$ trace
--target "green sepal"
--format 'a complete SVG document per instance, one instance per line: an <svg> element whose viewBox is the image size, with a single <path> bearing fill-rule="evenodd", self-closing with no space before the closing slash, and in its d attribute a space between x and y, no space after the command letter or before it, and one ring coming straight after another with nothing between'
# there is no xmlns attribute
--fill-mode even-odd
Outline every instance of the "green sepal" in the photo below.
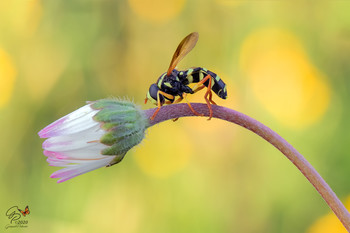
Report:
<svg viewBox="0 0 350 233"><path fill-rule="evenodd" d="M113 164L120 162L128 150L141 142L145 135L145 131L149 125L149 120L139 108L134 104L130 102L113 99L103 99L91 103L91 107L100 111L92 119L101 123L101 128L107 132L100 138L100 142L109 146L109 147L101 151L101 154L106 155L117 155L115 161L113 160Z"/></svg>
<svg viewBox="0 0 350 233"><path fill-rule="evenodd" d="M106 122L110 122L116 124L116 125L121 124L127 122L134 122L135 120L139 120L141 117L139 112L134 110L136 109L134 108L126 108L121 109L117 107L115 108L106 108L101 110L94 116L94 120L105 123Z"/></svg>
<svg viewBox="0 0 350 233"><path fill-rule="evenodd" d="M118 155L105 167L109 167L114 165L120 162L121 162L124 157L126 153L120 155Z"/></svg>
<svg viewBox="0 0 350 233"><path fill-rule="evenodd" d="M108 145L112 145L117 142L121 140L121 138L127 137L137 133L145 130L144 125L128 123L124 123L126 124L116 126L116 127L109 128L103 127L106 125L104 125L101 127L109 131L104 135L100 138L101 143Z"/></svg>
<svg viewBox="0 0 350 233"><path fill-rule="evenodd" d="M138 144L143 140L144 136L144 132L141 131L139 132L128 136L122 137L115 139L115 142L109 147L104 149L101 153L104 155L118 155L124 153L125 153L133 147Z"/></svg>
<svg viewBox="0 0 350 233"><path fill-rule="evenodd" d="M132 102L123 100L113 99L100 99L102 100L94 101L92 103L92 108L96 109L111 108L115 107L116 106L135 106Z"/></svg>

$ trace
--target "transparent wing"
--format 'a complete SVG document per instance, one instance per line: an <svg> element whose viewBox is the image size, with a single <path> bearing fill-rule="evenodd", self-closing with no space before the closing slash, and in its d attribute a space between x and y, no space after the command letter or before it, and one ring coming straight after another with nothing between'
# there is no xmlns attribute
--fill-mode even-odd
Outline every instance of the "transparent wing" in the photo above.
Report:
<svg viewBox="0 0 350 233"><path fill-rule="evenodd" d="M194 48L198 40L199 36L200 35L196 32L193 32L187 36L181 41L176 50L173 56L169 67L167 73L168 77L170 75L172 71L183 58Z"/></svg>

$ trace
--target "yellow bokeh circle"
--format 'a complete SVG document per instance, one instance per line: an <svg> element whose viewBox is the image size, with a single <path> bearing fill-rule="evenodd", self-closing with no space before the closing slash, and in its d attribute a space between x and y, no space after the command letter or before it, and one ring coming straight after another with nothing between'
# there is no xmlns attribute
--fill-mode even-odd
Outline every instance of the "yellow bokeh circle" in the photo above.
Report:
<svg viewBox="0 0 350 233"><path fill-rule="evenodd" d="M314 222L308 230L307 233L347 233L347 231L340 221L333 212L323 216ZM350 197L349 195L345 203L345 207L350 210Z"/></svg>
<svg viewBox="0 0 350 233"><path fill-rule="evenodd" d="M169 121L151 127L148 131L146 138L141 146L135 151L135 155L134 157L137 163L145 173L158 178L164 178L168 177L184 168L188 164L190 156L192 155L194 151L191 139L183 128L179 127L179 125L171 121Z"/></svg>
<svg viewBox="0 0 350 233"><path fill-rule="evenodd" d="M128 0L129 4L132 9L137 15L146 20L153 22L161 23L167 21L180 13L184 7L186 0L171 0L167 1L161 0Z"/></svg>
<svg viewBox="0 0 350 233"><path fill-rule="evenodd" d="M246 39L243 44L240 57L240 66L243 72L249 80L252 91L264 107L281 122L290 127L297 128L301 128L311 124L318 120L325 112L329 106L331 93L330 88L325 80L325 76L310 62L299 41L293 34L287 31L278 29L263 29L252 33Z"/></svg>
<svg viewBox="0 0 350 233"><path fill-rule="evenodd" d="M43 8L40 0L35 0L21 1L15 0L13 1L0 1L0 22L7 22L3 24L5 25L13 32L18 34L22 36L32 36L36 31L40 22L42 15Z"/></svg>
<svg viewBox="0 0 350 233"><path fill-rule="evenodd" d="M16 70L10 57L5 51L0 48L0 108L5 106L8 102L9 101L12 94L15 80L16 72Z"/></svg>

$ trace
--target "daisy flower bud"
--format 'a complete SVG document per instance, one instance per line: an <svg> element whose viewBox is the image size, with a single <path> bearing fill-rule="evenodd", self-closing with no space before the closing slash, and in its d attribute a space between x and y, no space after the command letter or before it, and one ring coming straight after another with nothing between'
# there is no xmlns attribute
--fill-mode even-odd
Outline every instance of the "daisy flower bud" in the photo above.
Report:
<svg viewBox="0 0 350 233"><path fill-rule="evenodd" d="M66 167L53 173L50 178L59 178L58 183L65 181L77 176L104 166L108 167L120 162L128 151L133 147L141 142L145 135L145 131L149 124L147 116L135 105L131 102L112 99L104 99L92 102L63 117L44 128L38 133L41 138L48 138L43 142L44 155L48 157L47 160L51 166Z"/></svg>

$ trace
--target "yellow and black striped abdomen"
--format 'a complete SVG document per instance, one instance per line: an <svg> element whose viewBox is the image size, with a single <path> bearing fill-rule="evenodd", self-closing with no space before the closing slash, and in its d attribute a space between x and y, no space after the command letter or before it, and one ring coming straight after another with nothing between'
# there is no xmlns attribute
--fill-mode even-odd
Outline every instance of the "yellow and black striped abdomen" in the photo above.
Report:
<svg viewBox="0 0 350 233"><path fill-rule="evenodd" d="M227 98L227 91L226 84L221 80L219 76L212 72L204 68L198 67L194 68L192 68L184 71L180 71L178 75L179 79L182 83L182 84L187 85L191 83L197 83L204 79L209 74L212 78L211 88L213 92L215 92L220 98L225 99ZM204 84L207 88L209 84L209 79Z"/></svg>

